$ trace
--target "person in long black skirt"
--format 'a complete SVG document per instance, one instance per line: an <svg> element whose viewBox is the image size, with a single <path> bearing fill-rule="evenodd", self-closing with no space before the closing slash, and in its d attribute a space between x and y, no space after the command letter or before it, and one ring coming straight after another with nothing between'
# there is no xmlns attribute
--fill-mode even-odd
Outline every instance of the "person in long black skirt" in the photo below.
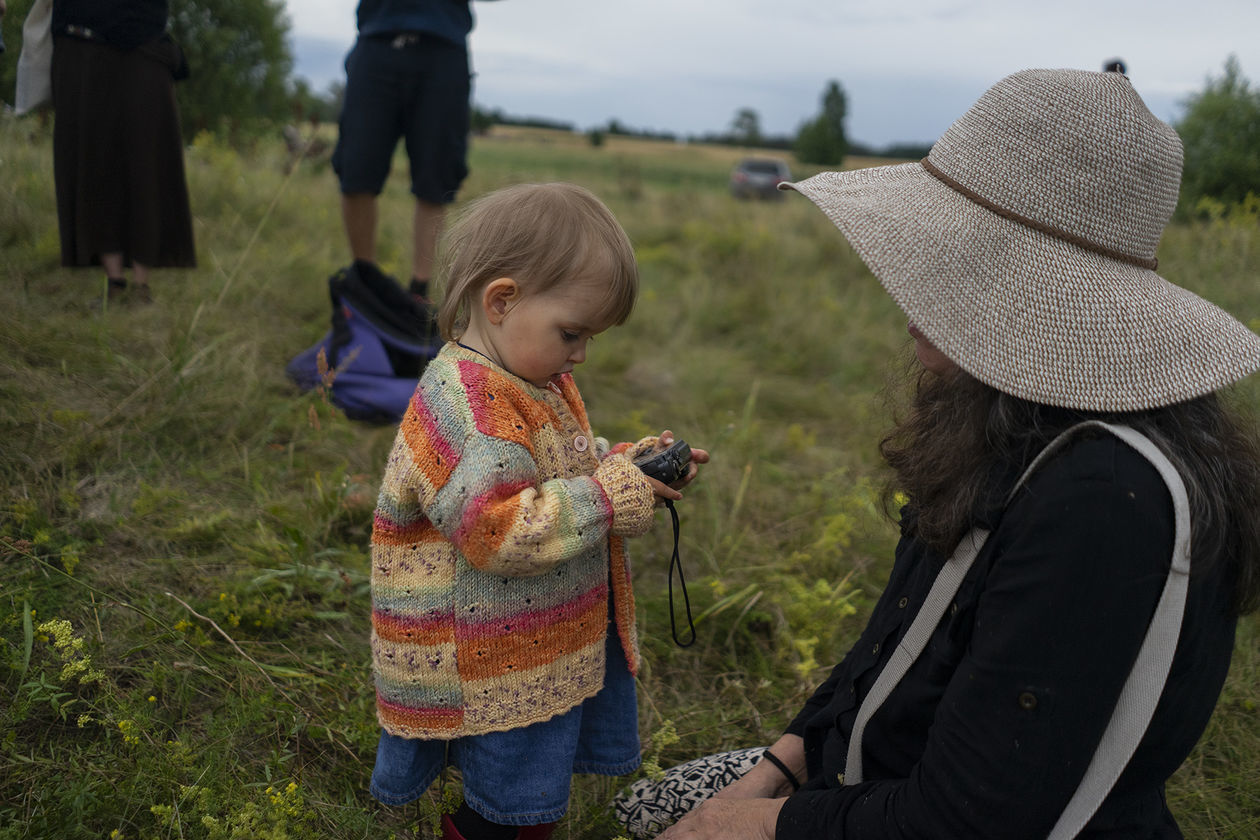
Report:
<svg viewBox="0 0 1260 840"><path fill-rule="evenodd" d="M167 34L168 0L53 0L53 36L54 171L63 266L102 266L106 272L108 299L142 303L150 301L150 268L195 266L194 240L174 84L175 77L187 73L180 51ZM125 272L129 266L133 274L130 287Z"/></svg>

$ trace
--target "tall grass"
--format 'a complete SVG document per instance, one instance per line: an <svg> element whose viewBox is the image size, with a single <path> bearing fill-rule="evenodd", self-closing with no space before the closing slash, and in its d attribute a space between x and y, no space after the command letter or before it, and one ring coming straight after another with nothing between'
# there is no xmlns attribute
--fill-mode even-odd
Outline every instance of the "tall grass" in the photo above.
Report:
<svg viewBox="0 0 1260 840"><path fill-rule="evenodd" d="M0 838L430 836L442 791L402 810L380 808L365 792L376 740L368 650L367 538L377 481L394 429L350 423L315 394L298 395L283 377L284 362L327 330L326 276L346 261L334 180L325 160L306 161L288 175L280 142L242 157L206 138L194 141L187 154L200 268L156 273L153 307L89 309L102 290L100 273L59 268L49 137L37 122L0 121L0 520L0 680ZM642 730L649 760L665 764L714 750L767 742L852 640L888 572L895 528L880 513L877 439L889 416L885 384L905 367L904 320L828 222L804 200L739 204L725 194L725 177L737 151L611 139L598 149L567 135L519 131L475 140L465 199L515 181L561 179L582 183L607 200L634 240L644 276L641 301L629 324L599 337L578 376L597 432L627 439L665 427L712 451L713 462L682 504L682 555L699 621L696 647L681 651L669 642L665 581L670 545L667 520L634 547L646 662L640 681ZM1235 665L1208 734L1169 788L1170 803L1191 838L1260 835L1260 728L1253 689L1260 677L1260 627L1250 619L1241 624ZM1161 269L1258 326L1256 221L1239 217L1170 230L1161 253ZM606 804L620 781L579 779L560 837L613 837ZM400 170L382 198L381 254L386 268L402 275L409 262L410 199ZM1253 381L1238 390L1243 403L1260 406Z"/></svg>

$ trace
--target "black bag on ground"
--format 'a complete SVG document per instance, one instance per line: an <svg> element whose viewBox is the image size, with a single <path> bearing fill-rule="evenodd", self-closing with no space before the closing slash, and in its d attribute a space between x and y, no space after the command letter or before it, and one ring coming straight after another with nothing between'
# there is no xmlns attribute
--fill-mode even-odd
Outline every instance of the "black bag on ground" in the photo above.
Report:
<svg viewBox="0 0 1260 840"><path fill-rule="evenodd" d="M323 349L328 369L335 372L330 391L331 401L353 419L382 423L398 422L404 414L423 368L442 346L431 312L371 262L359 261L334 273L328 280L332 309L331 330L318 342L292 359L285 368L290 379L307 392L323 382L318 357Z"/></svg>

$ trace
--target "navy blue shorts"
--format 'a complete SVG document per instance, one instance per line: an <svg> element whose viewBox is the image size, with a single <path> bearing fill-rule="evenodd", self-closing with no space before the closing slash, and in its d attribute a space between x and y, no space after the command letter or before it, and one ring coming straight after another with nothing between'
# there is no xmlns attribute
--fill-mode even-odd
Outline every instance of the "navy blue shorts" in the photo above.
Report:
<svg viewBox="0 0 1260 840"><path fill-rule="evenodd" d="M466 47L424 34L394 40L387 36L361 36L344 61L347 78L337 146L331 159L343 194L380 194L385 184L399 137L404 138L411 169L411 192L419 199L436 204L451 203L467 173L466 155L469 126L470 77Z"/></svg>
<svg viewBox="0 0 1260 840"><path fill-rule="evenodd" d="M611 627L606 645L607 663L604 686L597 694L562 715L521 728L446 741L406 739L381 732L370 789L375 798L387 805L402 805L421 797L448 761L462 772L464 800L479 815L500 825L533 825L560 820L567 810L572 774L624 775L638 769L640 758L634 678L629 672L615 629Z"/></svg>

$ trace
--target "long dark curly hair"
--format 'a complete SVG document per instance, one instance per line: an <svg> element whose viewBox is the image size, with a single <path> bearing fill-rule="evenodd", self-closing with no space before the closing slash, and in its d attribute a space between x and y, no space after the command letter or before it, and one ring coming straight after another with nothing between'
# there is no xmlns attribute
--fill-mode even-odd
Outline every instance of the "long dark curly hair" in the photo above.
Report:
<svg viewBox="0 0 1260 840"><path fill-rule="evenodd" d="M1253 422L1242 409L1215 393L1171 406L1137 412L1111 413L1076 411L1042 405L1004 394L960 371L942 377L925 371L918 374L911 403L880 443L880 451L894 473L884 498L891 499L895 489L908 494L916 514L906 525L921 541L947 555L972 525L977 512L992 501L991 479L1005 470L1023 468L1060 432L1081 420L1094 419L1131 426L1151 439L1176 466L1186 486L1192 514L1192 569L1226 563L1234 584L1234 604L1240 615L1260 608L1260 445Z"/></svg>

